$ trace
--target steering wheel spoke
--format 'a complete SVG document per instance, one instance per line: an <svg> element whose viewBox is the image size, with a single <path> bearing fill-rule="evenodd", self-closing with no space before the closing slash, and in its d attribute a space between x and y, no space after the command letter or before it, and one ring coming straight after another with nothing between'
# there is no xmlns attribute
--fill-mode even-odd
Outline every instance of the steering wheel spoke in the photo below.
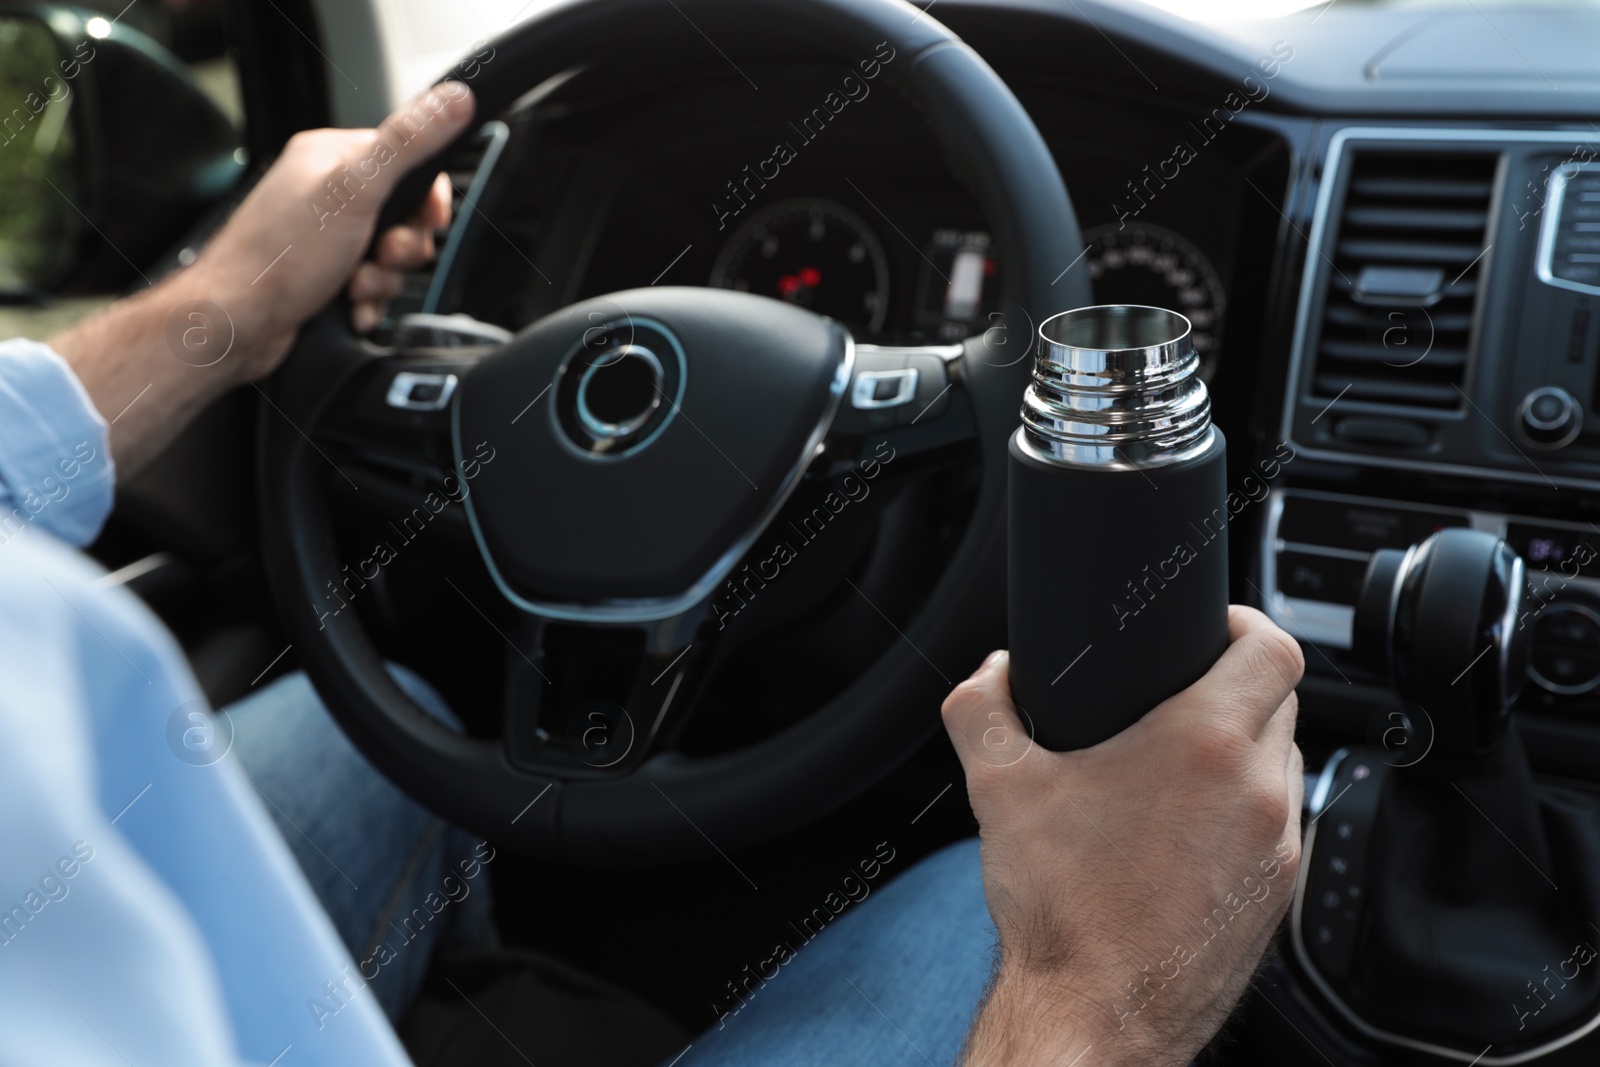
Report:
<svg viewBox="0 0 1600 1067"><path fill-rule="evenodd" d="M422 477L439 483L454 465L450 433L450 402L457 387L474 360L470 356L439 358L406 354L376 358L356 372L322 413L311 435L332 461L359 490L376 479L394 483Z"/></svg>
<svg viewBox="0 0 1600 1067"><path fill-rule="evenodd" d="M392 327L388 351L330 336L329 322L339 318L335 307L308 331L310 346L333 349L326 369L306 386L333 394L309 419L313 440L353 487L423 481L438 485L457 467L451 432L453 403L461 383L480 360L512 339L511 331L461 315L412 314L404 316Z"/></svg>
<svg viewBox="0 0 1600 1067"><path fill-rule="evenodd" d="M693 689L706 680L718 644L716 632L686 630L675 619L645 627L597 627L523 615L507 659L504 726L506 751L513 763L535 773L566 779L595 779L630 773L652 756L669 748L687 721Z"/></svg>

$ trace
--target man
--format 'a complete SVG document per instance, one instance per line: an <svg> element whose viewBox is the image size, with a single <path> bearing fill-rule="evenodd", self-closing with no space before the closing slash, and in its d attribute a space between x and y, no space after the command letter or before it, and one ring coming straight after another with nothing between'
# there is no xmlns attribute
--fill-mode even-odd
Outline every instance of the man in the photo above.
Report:
<svg viewBox="0 0 1600 1067"><path fill-rule="evenodd" d="M362 263L380 207L400 175L445 145L472 119L471 93L454 84L431 92L375 129L298 134L192 266L42 345L0 345L0 511L30 518L0 549L0 825L0 1063L401 1064L407 1060L370 989L397 1018L426 959L427 944L397 949L407 982L367 973L362 932L414 889L418 866L478 879L493 850L459 860L441 853L447 836L356 758L299 678L274 692L271 715L240 708L237 759L187 761L178 753L201 697L172 640L130 595L98 584L99 571L66 545L88 543L109 510L113 468L127 473L157 453L188 418L225 390L272 373L302 322L346 286L357 330L370 329L399 287L399 269L425 261L449 203L442 185L412 223L381 235L375 263ZM1206 677L1114 739L1083 753L1049 754L1026 739L1008 697L1006 654L996 652L944 704L945 723L961 760L982 836L918 864L806 946L733 1017L694 1041L679 1063L919 1063L1185 1064L1227 1016L1283 914L1298 865L1302 766L1293 738L1300 650L1256 611L1233 609L1229 651ZM233 324L233 349L208 367L175 357L168 324L196 301L220 307ZM306 210L341 167L377 156L387 161L337 216ZM377 851L354 873L329 861L316 838L388 836L404 847ZM283 805L285 790L344 774L344 785L312 808L327 819L311 834ZM344 770L309 773L306 762L332 751Z"/></svg>

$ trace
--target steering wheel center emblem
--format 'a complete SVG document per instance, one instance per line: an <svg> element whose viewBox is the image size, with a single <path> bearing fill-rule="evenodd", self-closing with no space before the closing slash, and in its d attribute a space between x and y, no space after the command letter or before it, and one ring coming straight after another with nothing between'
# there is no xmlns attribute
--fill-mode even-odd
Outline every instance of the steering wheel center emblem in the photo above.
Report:
<svg viewBox="0 0 1600 1067"><path fill-rule="evenodd" d="M661 405L666 373L659 358L650 350L639 345L627 344L606 351L599 357L591 361L580 377L576 400L578 416L585 429L598 438L628 438L646 425Z"/></svg>
<svg viewBox="0 0 1600 1067"><path fill-rule="evenodd" d="M621 458L649 446L675 417L685 389L686 365L682 348L676 337L659 321L630 317L588 329L563 359L552 394L551 413L561 445L587 458L602 460Z"/></svg>

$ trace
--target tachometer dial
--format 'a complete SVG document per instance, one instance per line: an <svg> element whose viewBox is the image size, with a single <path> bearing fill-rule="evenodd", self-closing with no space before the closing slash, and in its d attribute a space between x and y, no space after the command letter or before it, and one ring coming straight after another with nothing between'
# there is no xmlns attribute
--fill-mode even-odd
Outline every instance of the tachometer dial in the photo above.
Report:
<svg viewBox="0 0 1600 1067"><path fill-rule="evenodd" d="M836 319L858 333L871 334L881 330L886 316L889 285L887 258L877 237L860 218L839 204L810 198L780 202L751 216L733 232L717 259L710 279L711 285L774 297Z"/></svg>
<svg viewBox="0 0 1600 1067"><path fill-rule="evenodd" d="M1174 231L1148 223L1133 222L1120 226L1112 224L1095 228L1084 233L1088 247L1087 262L1095 298L1098 303L1139 304L1161 307L1180 312L1191 320L1194 345L1201 360L1200 376L1208 380L1215 372L1226 306L1224 289L1218 272L1197 247Z"/></svg>

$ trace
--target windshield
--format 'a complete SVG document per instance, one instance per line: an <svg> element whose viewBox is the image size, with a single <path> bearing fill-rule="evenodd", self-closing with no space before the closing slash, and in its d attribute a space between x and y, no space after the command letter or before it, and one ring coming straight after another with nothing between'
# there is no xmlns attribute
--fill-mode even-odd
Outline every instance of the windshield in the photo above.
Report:
<svg viewBox="0 0 1600 1067"><path fill-rule="evenodd" d="M1566 10L1594 10L1598 5L1591 0L1499 0L1477 3L1472 0L1197 0L1141 0L1149 5L1192 20L1221 22L1277 18L1318 8L1351 10L1380 8L1418 12L1472 10L1504 11L1513 9Z"/></svg>

